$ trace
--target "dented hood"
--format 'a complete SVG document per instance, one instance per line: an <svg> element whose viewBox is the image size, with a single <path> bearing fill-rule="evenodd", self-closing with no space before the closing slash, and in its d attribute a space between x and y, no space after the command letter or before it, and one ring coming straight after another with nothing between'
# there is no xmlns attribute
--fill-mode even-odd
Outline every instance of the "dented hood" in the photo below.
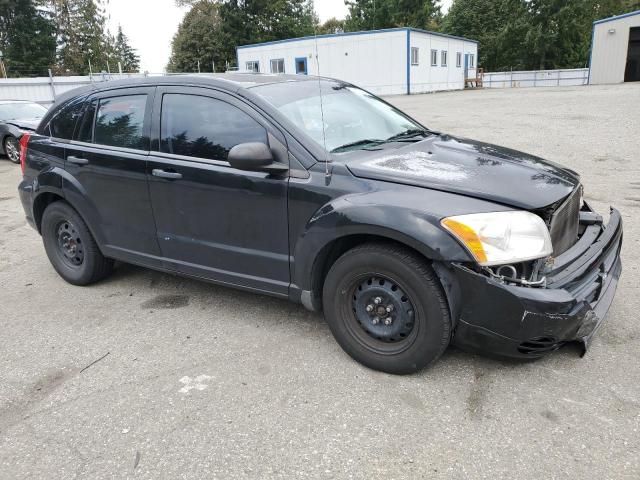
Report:
<svg viewBox="0 0 640 480"><path fill-rule="evenodd" d="M366 158L363 151L354 152L345 158L347 166L355 176L429 188L471 196L529 210L534 210L548 206L568 196L579 183L579 177L575 172L533 156L505 148L471 140L439 135L396 149L386 149L375 152L367 151Z"/></svg>

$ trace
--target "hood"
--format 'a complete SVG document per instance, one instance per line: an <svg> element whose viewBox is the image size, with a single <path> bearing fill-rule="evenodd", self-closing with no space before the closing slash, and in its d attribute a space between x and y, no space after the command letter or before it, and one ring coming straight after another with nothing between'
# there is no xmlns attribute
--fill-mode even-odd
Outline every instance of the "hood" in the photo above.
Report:
<svg viewBox="0 0 640 480"><path fill-rule="evenodd" d="M16 126L16 127L29 130L36 130L42 118L32 118L30 119L15 119L7 120L5 123Z"/></svg>
<svg viewBox="0 0 640 480"><path fill-rule="evenodd" d="M384 150L362 159L362 150L347 161L347 167L357 177L393 182L462 194L529 210L534 210L546 207L568 196L579 184L579 177L575 172L536 157L502 147L466 139L456 138L446 135L439 135L411 144L396 150Z"/></svg>

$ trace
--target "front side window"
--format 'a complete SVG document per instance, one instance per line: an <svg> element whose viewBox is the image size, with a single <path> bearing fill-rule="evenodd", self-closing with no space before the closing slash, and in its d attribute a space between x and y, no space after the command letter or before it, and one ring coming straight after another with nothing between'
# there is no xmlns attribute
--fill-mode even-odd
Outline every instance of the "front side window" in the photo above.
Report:
<svg viewBox="0 0 640 480"><path fill-rule="evenodd" d="M441 66L445 67L447 66L448 56L448 52L446 51L442 51L441 54Z"/></svg>
<svg viewBox="0 0 640 480"><path fill-rule="evenodd" d="M271 67L271 73L277 74L281 74L285 73L284 60L285 59L273 59L270 61Z"/></svg>
<svg viewBox="0 0 640 480"><path fill-rule="evenodd" d="M411 64L414 65L419 65L419 48L415 47L412 47L411 50Z"/></svg>
<svg viewBox="0 0 640 480"><path fill-rule="evenodd" d="M63 107L52 119L49 124L50 130L50 135L55 138L65 139L68 140L72 139L76 123L83 110L83 103L84 99L77 99Z"/></svg>
<svg viewBox="0 0 640 480"><path fill-rule="evenodd" d="M178 155L208 159L226 161L229 151L235 146L242 143L257 142L268 144L265 128L240 109L228 103L216 99L196 95L176 94L165 94L162 103L161 126L161 152Z"/></svg>
<svg viewBox="0 0 640 480"><path fill-rule="evenodd" d="M135 149L148 150L148 139L143 136L144 121L147 99L147 95L130 95L100 99L97 112L94 133L94 140L95 144Z"/></svg>
<svg viewBox="0 0 640 480"><path fill-rule="evenodd" d="M414 130L425 130L421 126L390 105L382 101L373 95L358 88L330 80L317 82L278 83L253 87L251 89L273 105L312 140L322 147L326 147L328 151L338 153L348 151L352 147L356 148L365 141L386 142L392 137Z"/></svg>
<svg viewBox="0 0 640 480"><path fill-rule="evenodd" d="M437 55L438 51L434 49L435 50L431 50L431 66L437 66L437 60L438 62Z"/></svg>
<svg viewBox="0 0 640 480"><path fill-rule="evenodd" d="M246 70L250 72L259 73L260 71L259 66L259 62L257 61L249 61L247 62L246 63Z"/></svg>
<svg viewBox="0 0 640 480"><path fill-rule="evenodd" d="M462 64L462 54L461 52L457 52L456 57L456 67L460 68Z"/></svg>

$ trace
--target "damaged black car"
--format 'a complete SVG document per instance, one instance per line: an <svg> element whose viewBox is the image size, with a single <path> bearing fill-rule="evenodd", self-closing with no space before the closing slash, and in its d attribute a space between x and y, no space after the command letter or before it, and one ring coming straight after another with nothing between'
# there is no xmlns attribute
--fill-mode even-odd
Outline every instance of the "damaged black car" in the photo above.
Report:
<svg viewBox="0 0 640 480"><path fill-rule="evenodd" d="M149 78L96 84L65 94L48 113L34 134L23 136L21 158L24 177L19 189L27 219L42 236L45 250L55 270L72 285L88 285L109 276L116 260L296 301L313 311L322 311L337 341L352 358L371 368L398 374L412 373L435 361L451 343L465 349L524 359L541 357L572 341L587 349L612 303L621 270L622 221L619 212L612 208L607 223L585 201L577 172L520 152L434 131L370 93L342 81L290 75L227 74L208 77Z"/></svg>

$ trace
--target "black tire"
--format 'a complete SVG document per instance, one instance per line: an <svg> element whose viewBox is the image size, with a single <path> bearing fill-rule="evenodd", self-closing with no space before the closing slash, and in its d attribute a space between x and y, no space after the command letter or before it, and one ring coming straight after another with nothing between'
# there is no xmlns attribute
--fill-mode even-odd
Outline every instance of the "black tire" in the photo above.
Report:
<svg viewBox="0 0 640 480"><path fill-rule="evenodd" d="M60 276L70 284L82 286L92 284L107 277L113 271L113 260L105 258L100 251L84 220L70 205L63 201L58 201L48 205L43 214L41 229L45 250L51 263Z"/></svg>
<svg viewBox="0 0 640 480"><path fill-rule="evenodd" d="M3 149L8 159L12 162L18 164L20 163L20 145L18 141L15 137L11 136L7 136L3 142Z"/></svg>
<svg viewBox="0 0 640 480"><path fill-rule="evenodd" d="M323 291L323 306L326 320L336 340L351 357L369 368L395 374L408 374L418 371L438 359L449 345L451 333L451 322L446 296L436 275L428 263L418 255L396 244L371 243L356 247L342 255L331 268L325 280ZM391 308L390 313L382 313L379 318L380 306ZM369 313L369 307L374 307L373 313Z"/></svg>

